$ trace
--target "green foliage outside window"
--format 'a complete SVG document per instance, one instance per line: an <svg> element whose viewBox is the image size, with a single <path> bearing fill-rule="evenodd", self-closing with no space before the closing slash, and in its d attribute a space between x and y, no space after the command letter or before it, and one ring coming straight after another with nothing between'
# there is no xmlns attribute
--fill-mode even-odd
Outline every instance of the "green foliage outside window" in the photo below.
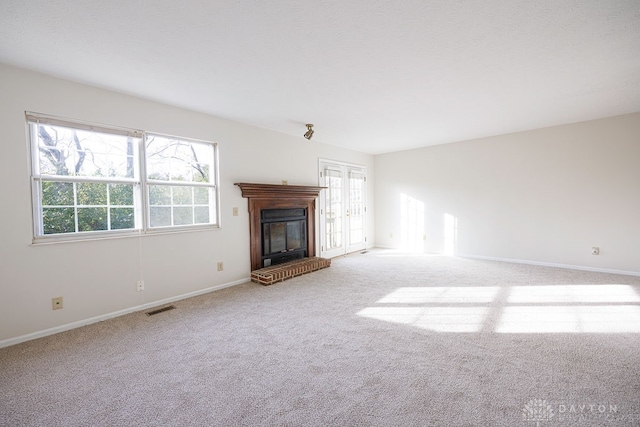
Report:
<svg viewBox="0 0 640 427"><path fill-rule="evenodd" d="M117 184L86 182L72 183L68 182L43 181L42 186L42 199L44 234L54 234L75 232L77 219L77 232L125 229L135 229L134 191L133 184Z"/></svg>

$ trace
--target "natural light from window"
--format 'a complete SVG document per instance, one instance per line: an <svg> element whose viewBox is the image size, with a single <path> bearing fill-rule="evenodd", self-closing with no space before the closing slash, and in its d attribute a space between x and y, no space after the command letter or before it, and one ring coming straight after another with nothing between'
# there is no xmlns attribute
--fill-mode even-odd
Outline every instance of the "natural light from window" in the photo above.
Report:
<svg viewBox="0 0 640 427"><path fill-rule="evenodd" d="M400 204L401 248L406 251L413 252L424 252L425 227L425 206L423 202L402 192L400 195Z"/></svg>
<svg viewBox="0 0 640 427"><path fill-rule="evenodd" d="M423 307L369 307L359 312L358 315L388 322L409 325L420 328L441 332L451 332L464 333L479 332L482 326L488 311L488 307L431 307L427 308Z"/></svg>
<svg viewBox="0 0 640 427"><path fill-rule="evenodd" d="M520 304L539 303L640 303L640 297L629 285L612 285L573 285L533 286L517 286L512 288L509 294L508 302Z"/></svg>
<svg viewBox="0 0 640 427"><path fill-rule="evenodd" d="M559 306L525 306L505 307L496 329L500 333L640 333L640 307L628 305L595 306L573 305L561 305Z"/></svg>
<svg viewBox="0 0 640 427"><path fill-rule="evenodd" d="M399 288L378 301L378 303L383 304L393 303L396 304L423 304L462 303L474 303L479 304L492 302L501 288L494 286L492 287L407 287Z"/></svg>
<svg viewBox="0 0 640 427"><path fill-rule="evenodd" d="M451 214L445 213L444 216L444 228L443 232L444 240L443 254L450 256L456 254L457 240L457 218Z"/></svg>
<svg viewBox="0 0 640 427"><path fill-rule="evenodd" d="M441 332L478 332L482 326L489 306L474 306L464 307L446 306L450 304L486 304L492 302L499 290L499 287L404 287L398 289L379 300L377 304L390 304L391 306L372 307L362 310L358 315L394 323L405 324ZM397 304L410 304L410 306L397 306Z"/></svg>

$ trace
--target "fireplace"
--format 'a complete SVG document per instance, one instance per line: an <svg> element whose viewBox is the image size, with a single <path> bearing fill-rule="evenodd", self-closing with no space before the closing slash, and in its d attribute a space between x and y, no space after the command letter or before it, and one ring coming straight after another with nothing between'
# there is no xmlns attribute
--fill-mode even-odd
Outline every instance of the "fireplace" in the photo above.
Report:
<svg viewBox="0 0 640 427"><path fill-rule="evenodd" d="M288 209L263 209L260 214L261 218L262 238L262 253L261 255L262 267L265 267L303 258L307 256L306 238L307 212L307 208L292 208Z"/></svg>
<svg viewBox="0 0 640 427"><path fill-rule="evenodd" d="M250 215L250 244L251 266L252 271L293 260L315 256L315 241L316 226L315 218L316 200L323 187L239 183L235 183L241 188L243 197L248 198L248 208Z"/></svg>

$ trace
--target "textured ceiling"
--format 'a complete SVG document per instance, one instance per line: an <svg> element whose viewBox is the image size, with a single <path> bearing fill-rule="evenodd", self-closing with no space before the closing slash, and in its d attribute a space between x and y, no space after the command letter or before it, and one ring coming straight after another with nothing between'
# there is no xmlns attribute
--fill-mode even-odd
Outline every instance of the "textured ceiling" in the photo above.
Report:
<svg viewBox="0 0 640 427"><path fill-rule="evenodd" d="M425 0L384 1L378 0L239 0L231 1L193 0L182 2L171 0L3 0L0 11L0 61L77 81L132 94L301 137L308 122L315 123L315 140L374 154L586 120L640 111L640 0L487 0L483 1Z"/></svg>

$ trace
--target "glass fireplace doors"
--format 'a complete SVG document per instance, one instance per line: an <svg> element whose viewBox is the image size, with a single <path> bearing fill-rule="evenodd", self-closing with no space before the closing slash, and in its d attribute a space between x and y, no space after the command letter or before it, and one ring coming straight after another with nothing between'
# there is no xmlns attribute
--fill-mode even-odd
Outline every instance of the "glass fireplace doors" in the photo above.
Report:
<svg viewBox="0 0 640 427"><path fill-rule="evenodd" d="M307 256L307 238L306 234L307 220L307 210L304 208L295 208L291 209L266 209L261 211L262 241L262 266L265 267L297 259L303 258Z"/></svg>

